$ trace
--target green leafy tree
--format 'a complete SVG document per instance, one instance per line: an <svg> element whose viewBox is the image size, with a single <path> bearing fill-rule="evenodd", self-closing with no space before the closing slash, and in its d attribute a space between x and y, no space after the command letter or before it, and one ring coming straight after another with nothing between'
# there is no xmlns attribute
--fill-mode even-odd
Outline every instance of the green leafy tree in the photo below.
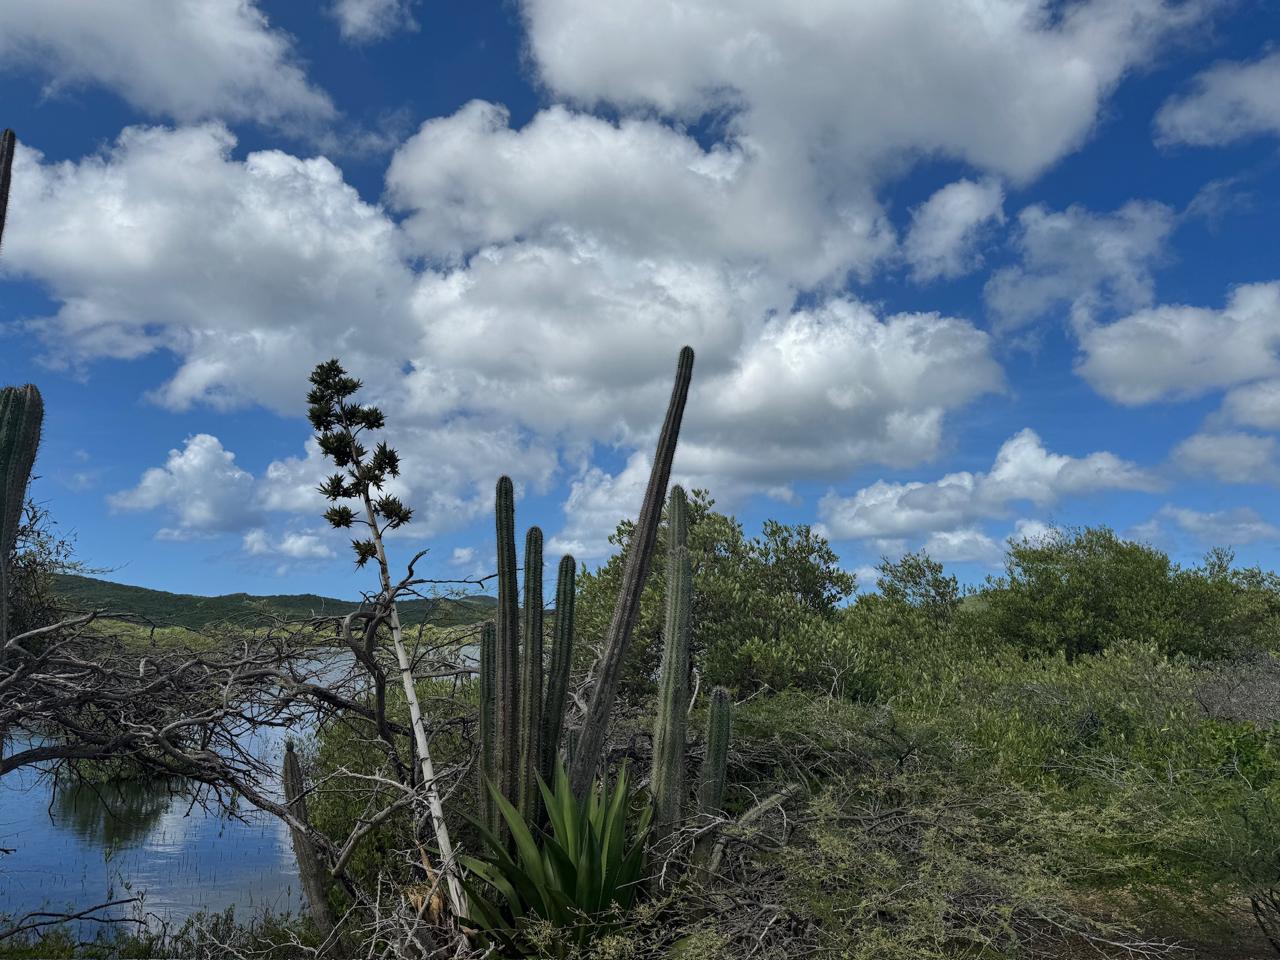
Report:
<svg viewBox="0 0 1280 960"><path fill-rule="evenodd" d="M1057 529L1041 539L1010 542L1004 576L989 577L984 592L986 622L995 633L1028 651L1063 652L1068 659L1100 652L1122 638L1155 642L1165 654L1181 653L1204 657L1220 657L1275 630L1277 594L1275 581L1253 571L1233 572L1229 551L1211 551L1204 565L1184 571L1163 552L1149 545L1124 540L1107 527Z"/></svg>
<svg viewBox="0 0 1280 960"><path fill-rule="evenodd" d="M907 553L896 564L883 556L876 568L879 573L877 585L881 595L892 604L904 605L921 611L939 627L945 627L951 623L960 605L960 590L956 576L945 576L943 565L931 559L926 551Z"/></svg>
<svg viewBox="0 0 1280 960"><path fill-rule="evenodd" d="M704 489L694 489L688 498L688 545L693 565L692 650L704 683L742 689L767 684L778 687L803 679L814 665L805 648L816 649L838 620L841 604L855 591L855 577L843 570L828 543L805 525L789 526L767 520L760 539L748 539L736 519L713 510L715 502ZM633 695L653 692L653 681L661 654L666 582L662 572L668 547L667 519L662 519L653 571L647 583L627 665L625 688ZM603 566L579 577L578 630L586 648L607 627L633 528L631 521L623 521L609 540L620 551Z"/></svg>

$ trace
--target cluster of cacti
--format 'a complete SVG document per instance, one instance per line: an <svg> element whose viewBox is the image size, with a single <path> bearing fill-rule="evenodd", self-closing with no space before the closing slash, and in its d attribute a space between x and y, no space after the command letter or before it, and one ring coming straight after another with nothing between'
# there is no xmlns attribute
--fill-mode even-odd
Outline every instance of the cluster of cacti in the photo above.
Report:
<svg viewBox="0 0 1280 960"><path fill-rule="evenodd" d="M26 490L39 445L43 415L43 405L40 393L33 383L19 387L7 387L0 391L0 658L8 638L10 578L10 564L26 499Z"/></svg>
<svg viewBox="0 0 1280 960"><path fill-rule="evenodd" d="M482 821L499 836L506 826L487 788L486 780L532 824L542 813L538 776L546 778L558 749L568 690L568 672L572 654L576 561L568 554L560 561L549 681L544 692L543 635L542 530L535 526L527 532L524 565L524 618L520 618L516 578L514 495L512 480L504 476L498 480L495 497L495 519L499 582L497 619L482 626L480 657L480 797Z"/></svg>
<svg viewBox="0 0 1280 960"><path fill-rule="evenodd" d="M552 646L544 684L542 593L542 531L534 526L528 531L524 561L523 620L517 589L513 484L507 476L499 479L494 500L498 579L497 620L482 625L480 652L480 820L496 837L504 836L507 826L485 783L491 784L531 825L542 819L542 806L537 775L550 784L563 730L574 632L575 560L566 555L559 570ZM569 732L567 752L574 795L583 796L597 772L607 724L627 647L639 614L639 599L650 567L692 368L693 352L686 346L681 352L676 381L641 512L632 537L618 600L596 671L596 681L583 725ZM687 796L686 724L690 706L689 678L693 563L688 546L688 505L684 489L674 486L668 502L667 608L651 781L654 841L663 842L684 822ZM728 691L718 686L712 694L707 736L708 750L697 787L697 815L704 820L719 815L725 786L730 719Z"/></svg>

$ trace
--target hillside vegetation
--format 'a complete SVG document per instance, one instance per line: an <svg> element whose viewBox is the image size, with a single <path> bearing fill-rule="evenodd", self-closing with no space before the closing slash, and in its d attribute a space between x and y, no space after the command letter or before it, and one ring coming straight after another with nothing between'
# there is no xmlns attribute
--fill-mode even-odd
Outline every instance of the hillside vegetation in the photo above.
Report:
<svg viewBox="0 0 1280 960"><path fill-rule="evenodd" d="M175 593L116 583L74 574L53 574L50 587L68 611L103 609L140 618L158 626L176 626L194 630L225 622L249 625L272 618L297 621L318 616L341 616L356 608L359 602L318 596L313 594L257 596L241 593L210 597ZM422 599L404 601L398 606L405 626L427 625L445 627L473 624L491 615L496 599L485 594L460 598Z"/></svg>

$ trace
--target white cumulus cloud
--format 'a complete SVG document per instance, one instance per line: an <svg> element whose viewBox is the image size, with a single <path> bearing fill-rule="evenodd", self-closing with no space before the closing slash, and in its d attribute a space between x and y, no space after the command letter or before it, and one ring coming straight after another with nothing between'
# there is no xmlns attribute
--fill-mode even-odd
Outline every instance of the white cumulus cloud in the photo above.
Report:
<svg viewBox="0 0 1280 960"><path fill-rule="evenodd" d="M1155 118L1157 141L1162 144L1224 145L1261 133L1280 134L1280 52L1272 52L1251 62L1229 61L1220 62L1196 75L1192 81L1193 91L1187 95L1170 97L1161 107Z"/></svg>
<svg viewBox="0 0 1280 960"><path fill-rule="evenodd" d="M1101 101L1131 68L1146 61L1171 34L1199 22L1210 5L1149 0L1090 0L1052 12L1045 0L964 0L943 4L920 0L795 0L786 4L712 0L657 4L640 0L523 0L531 54L542 79L554 93L583 104L606 102L628 109L653 109L685 121L730 111L729 133L769 150L770 162L795 168L814 163L829 188L839 191L841 167L858 167L911 153L945 154L1020 181L1028 180L1083 142L1093 130Z"/></svg>
<svg viewBox="0 0 1280 960"><path fill-rule="evenodd" d="M1036 432L1028 427L1002 444L989 473L956 472L931 483L878 481L846 498L830 492L819 502L819 515L826 530L834 539L881 538L948 533L952 538L937 541L941 550L946 543L983 545L971 533L977 520L1006 516L1011 503L1027 499L1041 508L1069 496L1081 496L1108 490L1157 490L1162 484L1149 472L1104 450L1080 458L1048 453Z"/></svg>
<svg viewBox="0 0 1280 960"><path fill-rule="evenodd" d="M1280 446L1274 437L1239 433L1199 433L1182 442L1172 451L1171 458L1174 464L1192 475L1211 476L1224 483L1245 484L1266 482L1280 484L1280 462L1276 462Z"/></svg>
<svg viewBox="0 0 1280 960"><path fill-rule="evenodd" d="M1113 305L1121 309L1143 306L1151 301L1154 290L1151 267L1162 260L1176 220L1173 209L1161 203L1130 201L1112 214L1096 214L1076 204L1056 213L1039 204L1026 207L1018 216L1018 230L1011 244L1021 256L1022 264L1001 268L989 279L984 289L985 300L1002 325L1010 327L1026 323L1063 304L1086 316L1099 305Z"/></svg>
<svg viewBox="0 0 1280 960"><path fill-rule="evenodd" d="M225 409L257 402L280 412L299 412L310 367L336 354L390 355L411 339L409 302L414 276L401 259L395 227L378 208L363 203L332 163L322 158L302 160L276 150L251 153L243 162L230 159L235 138L219 123L180 129L127 127L112 147L78 162L45 163L39 153L23 147L17 152L1 270L41 280L61 305L56 315L32 323L50 346L49 363L81 363L101 357L132 358L163 348L179 356L179 370L153 394L162 405L179 410L201 402Z"/></svg>
<svg viewBox="0 0 1280 960"><path fill-rule="evenodd" d="M1075 369L1100 394L1121 403L1135 405L1173 398L1195 397L1210 390L1232 387L1280 374L1280 282L1245 284L1233 289L1223 310L1177 305L1164 305L1142 310L1110 324L1079 324L1077 331L1083 355ZM1247 395L1238 408L1246 417L1251 404ZM1266 405L1266 395L1255 393L1252 403ZM1264 418L1270 415L1258 407Z"/></svg>
<svg viewBox="0 0 1280 960"><path fill-rule="evenodd" d="M976 182L963 178L940 189L912 213L912 223L904 243L904 254L913 267L912 277L919 281L957 277L978 268L983 261L975 248L981 236L981 229L990 222L1004 223L1003 190L996 180Z"/></svg>
<svg viewBox="0 0 1280 960"><path fill-rule="evenodd" d="M1280 530L1264 519L1251 507L1240 507L1219 511L1203 512L1166 505L1153 518L1153 522L1167 521L1205 546L1239 546L1260 541L1272 541L1280 539Z"/></svg>
<svg viewBox="0 0 1280 960"><path fill-rule="evenodd" d="M0 69L26 69L49 78L45 92L55 95L68 88L93 82L109 89L146 114L186 122L215 118L231 121L251 120L266 124L308 124L331 118L336 113L329 96L309 83L292 50L291 38L274 28L252 0L7 0L0 7Z"/></svg>
<svg viewBox="0 0 1280 960"><path fill-rule="evenodd" d="M261 521L255 501L253 476L235 464L234 454L224 449L217 438L208 434L198 434L187 439L182 450L172 449L164 466L147 469L135 487L111 495L107 500L114 511L162 510L176 521L176 526L162 528L157 535L160 539L187 540L240 531Z"/></svg>
<svg viewBox="0 0 1280 960"><path fill-rule="evenodd" d="M420 27L412 15L413 0L335 0L328 12L337 20L342 40L357 44L365 44L385 39L400 30L415 31Z"/></svg>

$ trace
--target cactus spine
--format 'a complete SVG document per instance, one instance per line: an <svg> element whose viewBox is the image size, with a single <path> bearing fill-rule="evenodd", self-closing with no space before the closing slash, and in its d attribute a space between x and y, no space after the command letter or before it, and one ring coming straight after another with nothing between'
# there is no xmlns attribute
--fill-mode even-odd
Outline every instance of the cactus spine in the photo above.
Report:
<svg viewBox="0 0 1280 960"><path fill-rule="evenodd" d="M291 827L292 842L299 869L301 884L306 895L311 916L322 938L328 938L333 930L333 922L329 910L328 899L329 880L314 846L304 831ZM286 751L283 763L282 776L286 805L298 820L309 826L302 771L294 749L293 740L286 742Z"/></svg>
<svg viewBox="0 0 1280 960"><path fill-rule="evenodd" d="M10 565L26 498L26 491L40 441L43 416L43 402L37 387L30 383L20 387L7 387L0 391L0 662L4 657L4 646L8 639L10 583Z"/></svg>
<svg viewBox="0 0 1280 960"><path fill-rule="evenodd" d="M543 627L543 535L540 527L532 526L527 533L524 560L524 595L523 646L521 662L520 724L519 809L526 823L533 823L541 817L542 801L536 778L542 769Z"/></svg>
<svg viewBox="0 0 1280 960"><path fill-rule="evenodd" d="M655 844L661 844L680 823L685 789L685 735L689 696L688 683L692 565L687 543L687 503L683 489L677 485L672 490L668 506L669 542L667 561L667 602L664 629L665 642L661 668L661 681L654 735L654 749L651 790L654 807L652 838Z"/></svg>
<svg viewBox="0 0 1280 960"><path fill-rule="evenodd" d="M542 760L541 776L547 784L553 783L553 771L560 741L567 701L574 635L574 626L576 563L574 556L566 555L561 558L558 571L554 627L543 711Z"/></svg>
<svg viewBox="0 0 1280 960"><path fill-rule="evenodd" d="M598 674L571 767L570 781L576 796L584 796L595 775L602 754L608 723L630 640L638 617L641 597L650 569L661 514L692 374L694 355L693 349L685 345L680 352L675 382L659 439L650 478L631 542L618 599L605 641L605 649L599 663Z"/></svg>

